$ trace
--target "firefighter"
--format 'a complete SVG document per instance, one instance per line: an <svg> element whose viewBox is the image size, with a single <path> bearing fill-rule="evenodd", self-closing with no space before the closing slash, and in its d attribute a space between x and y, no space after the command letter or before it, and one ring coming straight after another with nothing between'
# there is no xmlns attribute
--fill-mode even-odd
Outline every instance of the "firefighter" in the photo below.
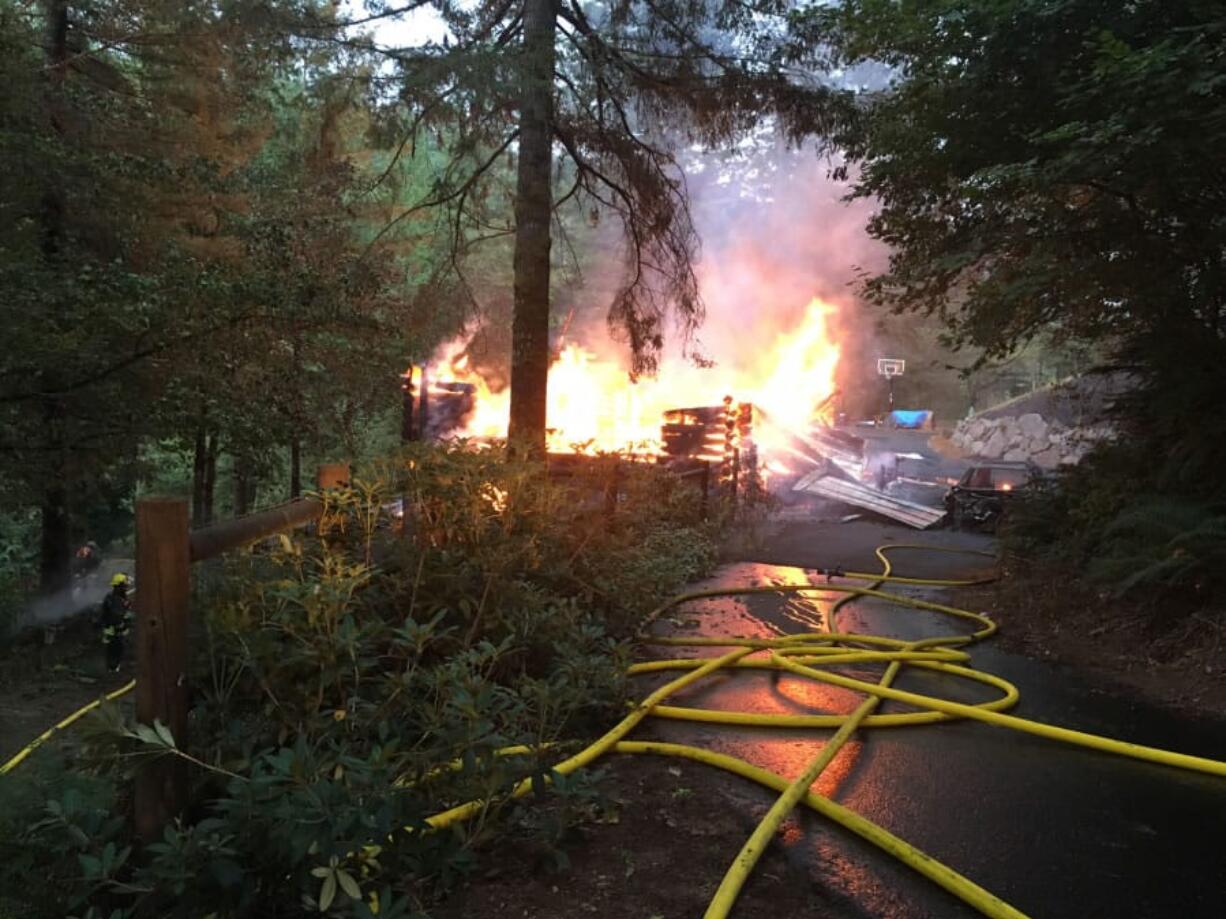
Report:
<svg viewBox="0 0 1226 919"><path fill-rule="evenodd" d="M88 602L87 598L95 575L101 563L101 554L96 543L89 541L78 549L72 561L72 574L71 595L75 609Z"/></svg>
<svg viewBox="0 0 1226 919"><path fill-rule="evenodd" d="M133 614L129 593L129 579L126 574L118 573L111 578L111 591L107 594L102 603L101 626L106 655L106 667L111 672L118 672L123 661L125 646L125 640L130 630Z"/></svg>
<svg viewBox="0 0 1226 919"><path fill-rule="evenodd" d="M101 563L101 556L100 551L96 543L92 541L88 541L77 550L73 563L73 573L79 578L86 578L95 571Z"/></svg>

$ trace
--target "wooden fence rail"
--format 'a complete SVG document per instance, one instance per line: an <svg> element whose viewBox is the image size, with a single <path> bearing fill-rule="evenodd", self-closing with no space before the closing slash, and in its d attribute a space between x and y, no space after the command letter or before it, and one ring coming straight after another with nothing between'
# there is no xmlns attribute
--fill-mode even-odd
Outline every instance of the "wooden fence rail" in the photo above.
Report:
<svg viewBox="0 0 1226 919"><path fill-rule="evenodd" d="M136 506L136 721L151 726L157 721L169 728L177 748L186 750L188 739L189 684L190 564L210 559L272 535L308 525L322 516L323 502L317 498L303 498L239 518L191 530L186 499L153 497L138 499ZM137 774L134 799L136 828L142 840L158 840L166 823L180 813L186 800L187 778L183 761L176 757L159 757L143 765ZM619 464L613 463L609 471L604 496L606 513L611 520L615 512L622 482ZM349 482L348 464L336 464L320 468L318 483L320 491ZM678 478L697 478L704 514L707 509L711 472L708 462L679 473Z"/></svg>
<svg viewBox="0 0 1226 919"><path fill-rule="evenodd" d="M136 502L136 676L135 705L137 722L148 725L159 722L169 728L178 749L186 749L189 705L189 625L190 565L208 559L275 534L304 526L318 519L324 507L320 499L300 499L257 513L191 531L186 499L151 497ZM166 823L180 813L186 798L186 773L181 759L161 756L145 764L137 773L134 795L135 823L139 836L148 842L159 838ZM318 484L321 490L348 482L348 464L332 464L319 469Z"/></svg>

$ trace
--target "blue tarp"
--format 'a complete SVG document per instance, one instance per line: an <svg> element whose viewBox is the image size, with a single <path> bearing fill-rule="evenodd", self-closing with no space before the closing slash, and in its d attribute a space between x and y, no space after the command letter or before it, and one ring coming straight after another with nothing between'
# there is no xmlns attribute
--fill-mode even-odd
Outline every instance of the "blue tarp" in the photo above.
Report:
<svg viewBox="0 0 1226 919"><path fill-rule="evenodd" d="M927 429L932 427L933 421L933 412L929 410L893 410L890 414L891 420L896 427L910 429Z"/></svg>

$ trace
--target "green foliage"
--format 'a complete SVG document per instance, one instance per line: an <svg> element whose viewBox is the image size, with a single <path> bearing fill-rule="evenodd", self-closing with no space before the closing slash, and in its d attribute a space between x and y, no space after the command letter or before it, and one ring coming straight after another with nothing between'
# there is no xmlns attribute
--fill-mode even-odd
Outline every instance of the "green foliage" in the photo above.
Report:
<svg viewBox="0 0 1226 919"><path fill-rule="evenodd" d="M1135 388L1114 407L1119 438L1020 506L1005 536L1013 551L1056 568L1087 565L1096 579L1122 592L1162 584L1192 591L1220 586L1213 570L1221 556L1220 509L1226 494L1219 468L1226 442L1218 420L1226 363L1223 192L1217 162L1205 154L1226 144L1226 25L1220 5L1188 0L1160 3L1018 0L901 4L887 0L848 0L807 10L798 19L823 31L843 64L885 63L892 68L888 83L870 97L840 137L856 173L856 194L880 202L868 231L892 247L888 269L866 282L871 299L897 312L916 311L940 318L953 345L972 347L986 359L1008 356L1037 335L1095 346L1135 380Z"/></svg>
<svg viewBox="0 0 1226 919"><path fill-rule="evenodd" d="M35 514L27 513L0 513L0 637L4 637L14 625L21 610L35 583L36 561L33 547L37 541L37 522Z"/></svg>
<svg viewBox="0 0 1226 919"><path fill-rule="evenodd" d="M1103 541L1091 569L1093 576L1115 585L1121 594L1134 589L1160 586L1206 588L1226 583L1226 512L1221 508L1163 498L1141 498L1118 514L1103 530Z"/></svg>
<svg viewBox="0 0 1226 919"><path fill-rule="evenodd" d="M1220 460L1226 450L1226 433L1217 421L1226 384L1226 354L1219 340L1206 336L1155 333L1135 336L1120 360L1133 369L1134 385L1112 409L1120 433L1113 442L1097 447L1078 468L1066 471L1020 504L1004 536L1015 553L1056 566L1084 566L1093 579L1119 593L1141 594L1147 587L1177 587L1193 605L1226 587L1221 563L1226 549L1223 515L1226 499L1226 483L1220 473Z"/></svg>
<svg viewBox="0 0 1226 919"><path fill-rule="evenodd" d="M9 776L0 785L0 855L5 883L0 886L0 916L58 919L74 913L93 919L111 916L105 891L112 876L123 869L131 851L124 841L124 818L116 813L118 802L115 783L107 779L67 769L62 761L40 753L30 764L31 768ZM47 886L50 878L73 878L72 890L64 891ZM82 910L91 897L95 904Z"/></svg>
<svg viewBox="0 0 1226 919"><path fill-rule="evenodd" d="M73 541L107 541L130 530L130 499L140 483L181 492L215 472L219 446L234 477L237 509L249 503L255 481L285 494L283 470L292 442L303 451L305 469L333 453L364 460L374 429L383 433L405 363L433 348L440 332L408 342L406 317L414 276L406 261L435 258L426 227L410 223L398 259L369 251L370 222L404 203L390 192L370 211L374 166L361 142L370 124L363 54L334 44L335 31L312 21L309 40L293 37L302 16L315 17L315 5L296 2L169 4L156 0L108 0L87 4L0 2L0 212L0 315L7 339L0 361L0 486L14 507L50 507L50 539L43 540L45 587L60 587ZM394 173L408 185L429 182L430 164L406 159ZM210 463L190 465L197 442L211 445Z"/></svg>
<svg viewBox="0 0 1226 919"><path fill-rule="evenodd" d="M1226 585L1226 510L1222 505L1195 498L1145 493L1146 479L1128 468L1131 460L1118 446L1100 448L1078 469L1069 471L1019 502L1003 534L1008 551L1030 563L1043 563L1036 576L1047 577L1054 571L1066 572L1083 571L1090 580L1117 594L1147 598L1158 606L1164 598L1153 588L1174 588L1190 610Z"/></svg>
<svg viewBox="0 0 1226 919"><path fill-rule="evenodd" d="M299 915L414 916L476 868L482 845L507 836L534 852L548 869L564 869L577 826L604 812L595 774L559 778L549 770L573 743L603 730L625 711L626 637L650 606L711 564L713 531L700 517L695 491L656 469L625 468L620 501L607 501L608 460L559 483L534 465L509 462L504 454L456 446L414 448L372 480L329 495L314 538L280 538L271 550L237 559L205 608L189 749L181 749L164 725L132 727L110 705L96 718L89 742L90 777L49 774L8 817L13 832L0 845L0 866L13 847L15 864L48 879L48 910L190 917L206 902L218 917ZM178 758L192 778L192 801L186 817L154 844L137 848L115 791L133 768L153 756ZM425 817L470 799L488 802L482 814L451 831L427 832ZM406 497L407 525L401 532L384 508L393 494ZM510 801L507 792L524 777L532 780L532 800ZM93 789L86 807L74 783ZM526 752L499 754L514 744Z"/></svg>
<svg viewBox="0 0 1226 919"><path fill-rule="evenodd" d="M1215 331L1223 298L1221 259L1225 229L1216 165L1203 154L1226 141L1220 88L1226 80L1226 30L1220 7L1191 0L1167 3L1106 4L1093 0L899 4L885 0L848 0L833 9L819 7L808 14L824 25L843 63L884 62L896 68L888 90L874 95L842 139L859 174L856 193L881 202L869 232L893 247L889 270L867 283L876 301L900 310L918 309L942 316L954 341L1002 354L1043 329L1097 341L1183 317Z"/></svg>

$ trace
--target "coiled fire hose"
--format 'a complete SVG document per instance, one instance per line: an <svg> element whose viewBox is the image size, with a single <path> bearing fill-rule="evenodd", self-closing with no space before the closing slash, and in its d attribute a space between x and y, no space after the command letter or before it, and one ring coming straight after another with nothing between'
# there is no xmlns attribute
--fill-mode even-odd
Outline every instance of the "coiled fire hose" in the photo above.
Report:
<svg viewBox="0 0 1226 919"><path fill-rule="evenodd" d="M949 867L857 813L810 789L855 730L970 719L1127 757L1226 777L1226 763L1121 741L1003 714L1019 700L1018 690L1003 678L966 666L970 656L960 649L992 635L997 627L985 614L880 590L882 584L963 588L992 579L960 580L894 577L888 552L900 549L965 553L991 557L991 553L901 543L875 550L883 566L881 573L837 572L840 578L870 583L865 588L833 583L721 589L680 594L648 614L640 628L639 641L658 646L731 648L717 657L655 660L632 665L630 675L688 670L636 703L625 718L595 742L552 768L564 776L588 765L607 753L646 754L683 758L726 770L781 793L737 855L707 908L706 919L728 916L745 881L790 812L800 803L833 821L903 862L986 916L1024 919L1024 914ZM647 635L645 630L666 611L695 600L746 594L842 593L830 615L832 629L840 606L859 597L872 597L905 607L941 613L977 626L973 632L909 641L881 636L834 631L798 634L768 639L728 638L666 638ZM783 672L862 693L865 699L850 714L760 714L664 705L671 696L715 673L752 669ZM625 739L647 716L743 726L836 729L801 774L791 781L736 757L688 745ZM892 684L904 666L913 666L979 682L1000 691L1000 697L974 706L893 688ZM426 822L437 830L480 814L491 802L477 799L433 815ZM60 722L0 767L0 775L11 770L45 740L101 703L99 699ZM821 669L836 666L885 663L884 675L875 684ZM904 703L916 710L886 715L873 713L883 699ZM512 789L511 797L524 796L533 786L527 778ZM532 747L516 746L498 752L507 755L534 752ZM115 699L133 688L131 683L105 697Z"/></svg>
<svg viewBox="0 0 1226 919"><path fill-rule="evenodd" d="M871 583L866 588L830 583L712 590L690 593L673 598L649 614L640 630L640 642L661 646L732 648L714 659L677 658L634 664L631 675L676 670L688 671L637 702L625 718L597 741L552 768L563 776L588 765L606 753L651 754L688 759L737 774L782 793L730 865L704 916L713 919L728 916L744 883L786 817L800 803L872 843L987 916L1023 919L1025 915L967 878L866 818L811 790L812 785L857 729L934 723L966 718L1123 756L1226 777L1226 762L1138 745L1003 714L1019 700L1018 690L1002 678L965 666L970 656L957 649L991 636L997 627L985 614L878 590L883 583L960 588L992 579L958 580L895 577L887 553L899 549L954 552L992 557L990 553L901 543L875 550L883 566L881 573L839 572L842 578ZM644 634L645 629L666 611L692 600L753 594L806 592L844 594L831 612L831 628L838 608L857 597L873 597L901 606L941 613L979 626L974 632L912 641L837 631L791 635L772 639L716 638L660 638ZM817 715L755 714L664 705L669 697L712 674L746 669L781 671L863 693L866 698L852 713ZM837 729L793 782L736 757L682 744L633 741L624 738L648 716L745 726ZM980 682L1001 691L1000 698L971 706L891 687L902 666L914 666ZM437 829L477 815L489 802L472 801L434 815L426 821ZM884 675L875 684L821 669L850 664L886 663ZM884 698L907 704L916 711L882 715L872 713ZM515 786L511 796L523 796L533 787L527 778Z"/></svg>

